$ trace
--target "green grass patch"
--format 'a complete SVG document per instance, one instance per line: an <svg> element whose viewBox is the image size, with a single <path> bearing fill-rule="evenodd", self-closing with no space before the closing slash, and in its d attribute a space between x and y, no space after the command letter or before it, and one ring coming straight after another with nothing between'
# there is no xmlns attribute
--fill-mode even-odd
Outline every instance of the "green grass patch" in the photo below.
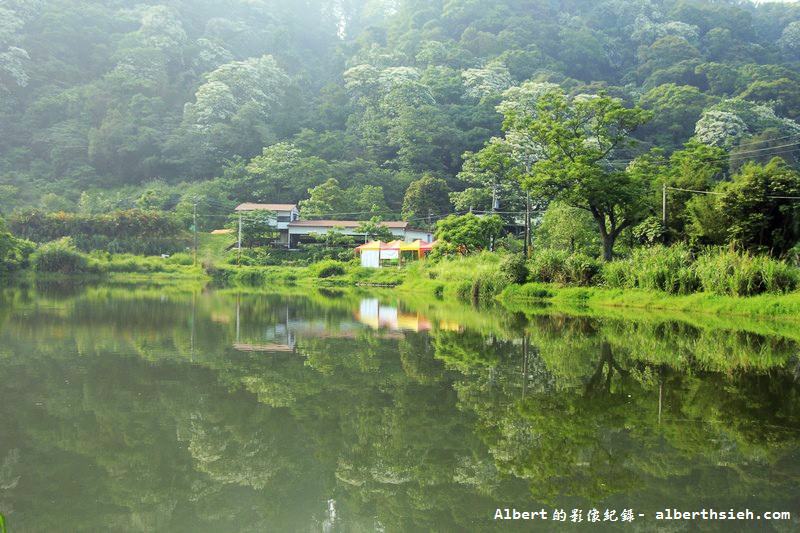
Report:
<svg viewBox="0 0 800 533"><path fill-rule="evenodd" d="M800 320L800 293L796 292L787 294L765 294L747 297L740 297L702 293L695 293L687 295L672 295L659 291L636 289L620 289L546 286L541 284L527 284L520 286L512 286L503 291L498 298L506 304L518 308L526 302L547 302L557 306L576 307L613 307L633 309L666 310L717 315L748 316Z"/></svg>

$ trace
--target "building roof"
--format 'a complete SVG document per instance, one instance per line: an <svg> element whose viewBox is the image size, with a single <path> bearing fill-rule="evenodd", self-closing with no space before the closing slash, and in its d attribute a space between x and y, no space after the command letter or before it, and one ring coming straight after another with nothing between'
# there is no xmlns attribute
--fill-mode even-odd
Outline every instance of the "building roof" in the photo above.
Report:
<svg viewBox="0 0 800 533"><path fill-rule="evenodd" d="M235 231L232 229L216 229L210 232L212 235L229 234L233 233Z"/></svg>
<svg viewBox="0 0 800 533"><path fill-rule="evenodd" d="M289 223L289 227L330 227L339 226L347 228L352 228L364 223L366 221L353 221L331 220L297 220ZM408 229L408 222L402 221L386 221L380 223L380 225L389 228Z"/></svg>
<svg viewBox="0 0 800 533"><path fill-rule="evenodd" d="M297 208L296 204L271 204L249 203L243 203L235 208L235 211L249 211L256 210L281 211L290 211Z"/></svg>

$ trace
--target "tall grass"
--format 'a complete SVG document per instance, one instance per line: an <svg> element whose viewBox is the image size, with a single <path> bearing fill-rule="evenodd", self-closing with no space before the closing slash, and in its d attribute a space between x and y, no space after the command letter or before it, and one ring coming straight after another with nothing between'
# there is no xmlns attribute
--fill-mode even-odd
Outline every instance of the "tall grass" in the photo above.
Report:
<svg viewBox="0 0 800 533"><path fill-rule="evenodd" d="M704 291L716 294L736 296L747 296L765 293L777 294L791 292L797 288L799 279L798 270L783 262L775 260L767 256L744 254L728 250L720 250L701 255L695 264L695 268L701 284Z"/></svg>
<svg viewBox="0 0 800 533"><path fill-rule="evenodd" d="M669 247L660 245L651 247L636 249L630 258L609 263L603 266L603 280L607 286L615 288L638 288L663 291L672 294L689 294L696 291L700 285L699 280L692 266L693 258L691 251L684 245L679 244Z"/></svg>
<svg viewBox="0 0 800 533"><path fill-rule="evenodd" d="M784 262L775 260L767 256L756 256L729 250L709 249L695 257L686 245L677 244L670 247L660 246L636 249L629 259L614 261L603 266L603 283L610 288L638 288L661 291L671 294L690 294L700 290L714 294L736 296L748 296L765 293L787 293L797 288L800 277L797 269Z"/></svg>
<svg viewBox="0 0 800 533"><path fill-rule="evenodd" d="M409 290L431 290L441 296L458 298L464 300L488 300L500 293L511 281L507 264L503 266L504 255L488 252L484 252L476 255L444 257L436 261L427 260L410 265L403 285Z"/></svg>
<svg viewBox="0 0 800 533"><path fill-rule="evenodd" d="M529 261L530 278L537 282L580 285L584 286L593 284L601 270L601 265L600 261L585 254L581 253L570 254L562 250L543 249L536 252Z"/></svg>

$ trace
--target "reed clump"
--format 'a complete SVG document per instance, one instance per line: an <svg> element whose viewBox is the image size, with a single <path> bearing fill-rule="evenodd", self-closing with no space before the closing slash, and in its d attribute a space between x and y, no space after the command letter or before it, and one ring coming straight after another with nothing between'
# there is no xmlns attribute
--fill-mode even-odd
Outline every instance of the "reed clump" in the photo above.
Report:
<svg viewBox="0 0 800 533"><path fill-rule="evenodd" d="M791 292L797 288L800 275L798 269L785 262L777 260L765 255L754 255L729 249L707 249L696 255L686 245L678 244L671 246L658 246L636 249L629 258L611 262L603 266L602 277L605 286L612 288L637 288L661 291L671 294L683 295L701 291L714 294L733 296L749 296L766 293L778 294Z"/></svg>

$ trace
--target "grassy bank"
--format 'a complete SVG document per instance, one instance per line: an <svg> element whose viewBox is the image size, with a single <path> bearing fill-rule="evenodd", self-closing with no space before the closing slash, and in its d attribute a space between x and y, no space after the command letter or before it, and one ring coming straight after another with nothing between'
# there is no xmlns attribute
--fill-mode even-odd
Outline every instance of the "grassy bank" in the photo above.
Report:
<svg viewBox="0 0 800 533"><path fill-rule="evenodd" d="M596 287L561 287L538 283L531 283L523 285L514 285L506 287L498 297L506 306L515 309L525 308L535 303L546 303L562 309L574 311L583 308L617 308L674 311L685 313L699 313L717 315L746 316L771 318L775 317L788 318L800 320L800 293L796 292L785 294L767 294L745 297L739 297L711 294L702 292L685 295L673 295L661 292L639 289L611 289Z"/></svg>
<svg viewBox="0 0 800 533"><path fill-rule="evenodd" d="M418 262L401 269L393 268L373 269L363 268L354 262L345 263L327 260L304 267L239 267L224 265L210 269L209 273L218 286L278 287L283 286L312 287L345 287L349 286L392 287L394 291L408 295L432 295L437 298L477 303L498 300L505 306L518 311L531 307L546 305L569 312L580 312L588 308L608 308L641 309L737 316L800 318L800 292L774 293L751 296L734 296L704 292L685 294L673 294L657 290L637 288L615 288L592 286L573 286L557 283L532 282L520 284L514 282L514 270L505 257L497 254L485 253L471 256L450 258L438 261Z"/></svg>
<svg viewBox="0 0 800 533"><path fill-rule="evenodd" d="M39 275L97 275L117 280L146 282L161 279L187 279L210 280L218 287L244 287L260 289L357 286L388 287L408 295L422 295L477 304L500 300L504 306L520 311L544 305L579 313L588 308L642 309L735 316L800 318L800 294L797 290L798 270L785 263L723 250L694 257L684 248L649 248L626 259L605 265L578 255L572 256L545 250L526 262L519 256L487 252L466 256L455 256L413 263L402 268L390 267L379 269L362 268L357 261L324 260L305 266L238 266L230 264L231 254L225 252L226 236L207 236L200 246L197 267L190 252L181 252L167 257L97 252L82 254L67 242L57 241L41 247L33 257ZM750 295L756 289L763 294Z"/></svg>

